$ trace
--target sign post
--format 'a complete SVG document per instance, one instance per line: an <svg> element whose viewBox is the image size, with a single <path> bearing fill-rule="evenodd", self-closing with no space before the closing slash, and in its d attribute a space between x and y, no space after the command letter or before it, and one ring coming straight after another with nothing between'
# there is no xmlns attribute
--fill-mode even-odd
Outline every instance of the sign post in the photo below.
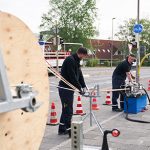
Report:
<svg viewBox="0 0 150 150"><path fill-rule="evenodd" d="M140 69L139 65L140 67L140 53L139 38L139 33L141 33L143 29L141 24L139 24L140 20L139 17L140 19L139 15L140 17L140 0L137 0L137 24L135 25L133 30L136 34L137 49L138 49L137 53L137 57L136 72L136 82L139 83Z"/></svg>
<svg viewBox="0 0 150 150"><path fill-rule="evenodd" d="M135 24L133 28L133 30L136 35L137 49L137 58L136 71L136 82L139 83L139 78L140 74L139 70L140 60L140 52L139 39L139 35L143 30L143 26L140 24Z"/></svg>

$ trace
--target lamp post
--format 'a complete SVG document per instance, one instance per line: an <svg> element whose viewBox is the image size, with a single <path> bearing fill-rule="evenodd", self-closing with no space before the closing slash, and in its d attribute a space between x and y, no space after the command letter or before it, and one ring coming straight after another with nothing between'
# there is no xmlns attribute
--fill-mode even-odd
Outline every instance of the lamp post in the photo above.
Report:
<svg viewBox="0 0 150 150"><path fill-rule="evenodd" d="M140 60L140 51L139 38L139 33L136 33L136 37L137 47L137 57L136 70L136 82L139 83L140 74L139 70ZM137 24L139 24L139 20L140 8L140 0L137 0Z"/></svg>
<svg viewBox="0 0 150 150"><path fill-rule="evenodd" d="M56 36L55 34L56 38L55 36L56 40L56 68L59 73L59 68L58 55L58 47L59 43L58 36L58 23L56 19L55 24L55 28Z"/></svg>
<svg viewBox="0 0 150 150"><path fill-rule="evenodd" d="M112 18L112 38L111 51L111 66L112 68L112 64L113 54L113 33L114 23L114 19L115 19L117 18Z"/></svg>

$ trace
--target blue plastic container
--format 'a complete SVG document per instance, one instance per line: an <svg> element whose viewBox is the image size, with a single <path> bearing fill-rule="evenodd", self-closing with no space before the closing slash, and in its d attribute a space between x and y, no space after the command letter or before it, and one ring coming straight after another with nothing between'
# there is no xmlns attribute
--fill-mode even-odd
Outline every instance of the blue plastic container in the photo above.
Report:
<svg viewBox="0 0 150 150"><path fill-rule="evenodd" d="M127 109L126 100L124 100L124 112L126 112L136 114L139 112L140 112L146 107L147 103L147 97L145 93L144 95L143 95L136 97L127 97L128 105L128 111Z"/></svg>

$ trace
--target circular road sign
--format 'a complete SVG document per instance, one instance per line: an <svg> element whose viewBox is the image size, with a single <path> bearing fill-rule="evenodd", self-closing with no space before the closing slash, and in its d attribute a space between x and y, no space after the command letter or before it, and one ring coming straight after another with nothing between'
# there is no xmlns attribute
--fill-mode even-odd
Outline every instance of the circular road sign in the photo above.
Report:
<svg viewBox="0 0 150 150"><path fill-rule="evenodd" d="M135 33L141 33L143 30L143 26L140 24L135 24L133 30Z"/></svg>
<svg viewBox="0 0 150 150"><path fill-rule="evenodd" d="M39 43L40 45L44 45L46 43L43 41L39 41Z"/></svg>

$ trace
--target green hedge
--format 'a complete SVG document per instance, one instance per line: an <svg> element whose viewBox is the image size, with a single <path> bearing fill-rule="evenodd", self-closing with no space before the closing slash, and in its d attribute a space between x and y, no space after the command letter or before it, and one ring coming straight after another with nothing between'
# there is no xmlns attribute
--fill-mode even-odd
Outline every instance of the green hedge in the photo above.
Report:
<svg viewBox="0 0 150 150"><path fill-rule="evenodd" d="M99 65L99 60L97 59L87 59L85 65L86 63L86 66L90 67L94 67Z"/></svg>
<svg viewBox="0 0 150 150"><path fill-rule="evenodd" d="M143 66L150 66L150 61L144 61L142 65Z"/></svg>
<svg viewBox="0 0 150 150"><path fill-rule="evenodd" d="M110 67L111 66L111 62L107 60L105 61L100 61L100 66ZM113 61L112 64L112 66L116 66L121 62L119 61Z"/></svg>
<svg viewBox="0 0 150 150"><path fill-rule="evenodd" d="M116 67L114 66L116 66L121 62L123 61L113 61L112 66Z"/></svg>
<svg viewBox="0 0 150 150"><path fill-rule="evenodd" d="M110 67L111 66L111 62L107 60L105 61L101 61L98 59L91 58L89 59L84 60L84 62L85 66L90 67L102 66L106 67ZM116 66L121 62L119 61L113 61L112 65L115 66Z"/></svg>
<svg viewBox="0 0 150 150"><path fill-rule="evenodd" d="M84 60L84 66L91 67L102 66L106 67L110 67L111 66L111 62L107 60L105 61L101 61L98 59L91 58L89 59ZM121 62L123 61L114 60L112 63L112 66L115 67ZM150 66L150 61L144 61L142 65L143 66Z"/></svg>

